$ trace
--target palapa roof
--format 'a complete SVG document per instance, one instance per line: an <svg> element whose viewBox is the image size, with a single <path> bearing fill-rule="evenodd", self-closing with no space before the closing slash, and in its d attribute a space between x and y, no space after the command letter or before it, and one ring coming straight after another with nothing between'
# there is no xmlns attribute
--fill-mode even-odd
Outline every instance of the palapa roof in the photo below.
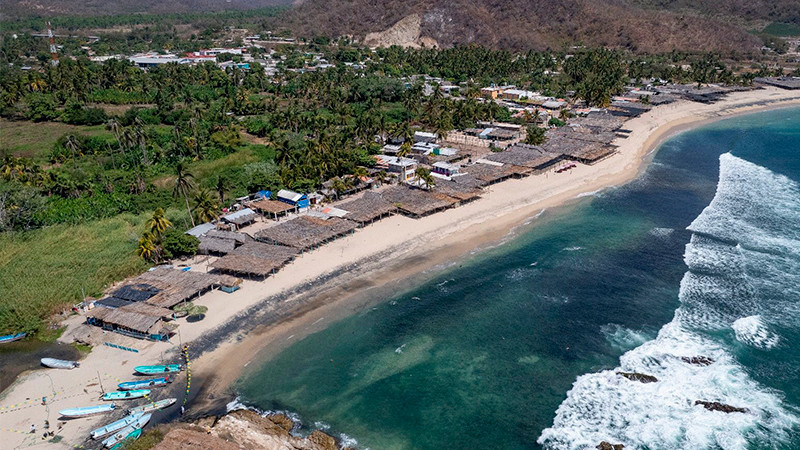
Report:
<svg viewBox="0 0 800 450"><path fill-rule="evenodd" d="M122 308L111 309L107 308L95 308L86 315L108 324L114 325L138 332L148 334L158 323L162 321L162 316L147 314Z"/></svg>
<svg viewBox="0 0 800 450"><path fill-rule="evenodd" d="M267 199L261 199L256 201L250 202L247 205L250 207L260 211L265 212L276 214L284 213L295 209L295 206L284 202L275 200Z"/></svg>
<svg viewBox="0 0 800 450"><path fill-rule="evenodd" d="M553 152L559 152L570 158L582 160L588 162L595 162L603 158L612 154L616 151L615 147L599 142L583 141L562 136L554 136L545 143L544 147Z"/></svg>
<svg viewBox="0 0 800 450"><path fill-rule="evenodd" d="M346 234L357 227L352 221L333 217L326 220L315 217L301 216L265 229L256 234L256 238L262 241L292 247L303 250L323 243L330 239Z"/></svg>
<svg viewBox="0 0 800 450"><path fill-rule="evenodd" d="M226 254L234 250L236 246L236 241L231 239L223 239L214 237L204 236L200 238L198 252L202 254Z"/></svg>
<svg viewBox="0 0 800 450"><path fill-rule="evenodd" d="M510 164L505 164L497 166L489 164L475 163L475 164L464 166L463 171L485 185L494 183L498 181L506 179L517 174L524 174L528 173L532 170L527 167Z"/></svg>
<svg viewBox="0 0 800 450"><path fill-rule="evenodd" d="M450 180L438 180L435 186L435 190L453 198L463 201L468 201L480 197L482 190L480 186L480 182L471 176L457 176Z"/></svg>
<svg viewBox="0 0 800 450"><path fill-rule="evenodd" d="M406 186L393 186L381 192L382 197L386 200L390 202L400 210L415 216L422 216L451 206L459 201L442 193L413 188Z"/></svg>
<svg viewBox="0 0 800 450"><path fill-rule="evenodd" d="M233 252L218 260L211 264L213 268L220 271L253 276L265 276L282 267L289 261L295 257L298 252L296 249L290 247L268 244L260 242L250 242L238 248Z"/></svg>
<svg viewBox="0 0 800 450"><path fill-rule="evenodd" d="M210 289L219 284L219 276L198 272L185 271L168 268L157 268L130 279L126 284L138 284L145 283L160 289L159 293L144 302L148 304L165 308L170 308Z"/></svg>
<svg viewBox="0 0 800 450"><path fill-rule="evenodd" d="M392 203L386 200L379 194L375 192L366 192L361 197L338 205L338 208L348 211L344 218L360 223L364 223L369 222L384 215L395 212L396 208Z"/></svg>
<svg viewBox="0 0 800 450"><path fill-rule="evenodd" d="M240 244L253 241L253 238L249 235L245 233L223 230L212 230L207 233L206 236L215 238L232 240Z"/></svg>
<svg viewBox="0 0 800 450"><path fill-rule="evenodd" d="M534 169L554 164L564 158L560 154L548 152L541 147L524 144L516 144L502 152L497 152L486 156L485 159L492 161L508 164L532 168Z"/></svg>

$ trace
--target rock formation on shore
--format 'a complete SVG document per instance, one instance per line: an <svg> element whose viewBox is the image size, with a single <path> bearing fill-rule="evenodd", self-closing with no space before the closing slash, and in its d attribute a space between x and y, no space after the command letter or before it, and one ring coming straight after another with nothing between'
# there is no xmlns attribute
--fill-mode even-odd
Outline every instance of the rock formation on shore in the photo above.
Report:
<svg viewBox="0 0 800 450"><path fill-rule="evenodd" d="M725 404L718 402L711 402L699 400L695 400L695 405L700 405L704 406L707 410L712 411L719 411L727 413L732 413L736 412L741 413L745 413L749 411L745 408L737 407Z"/></svg>
<svg viewBox="0 0 800 450"><path fill-rule="evenodd" d="M625 449L623 444L612 444L606 441L602 441L597 447L596 445L596 449L601 450L621 450Z"/></svg>
<svg viewBox="0 0 800 450"><path fill-rule="evenodd" d="M651 383L659 381L655 376L634 372L617 372L617 374L626 378L632 381L637 381L643 383Z"/></svg>
<svg viewBox="0 0 800 450"><path fill-rule="evenodd" d="M212 450L254 450L258 449L275 450L338 450L338 446L334 438L320 431L315 431L305 438L294 436L290 433L295 424L283 414L275 414L263 417L253 411L245 410L237 410L218 418L214 417L203 418L192 424L179 425L169 431L161 442L152 449L157 450L207 449Z"/></svg>
<svg viewBox="0 0 800 450"><path fill-rule="evenodd" d="M681 360L689 364L701 366L707 366L715 362L713 359L703 356L697 356L695 357L681 357Z"/></svg>

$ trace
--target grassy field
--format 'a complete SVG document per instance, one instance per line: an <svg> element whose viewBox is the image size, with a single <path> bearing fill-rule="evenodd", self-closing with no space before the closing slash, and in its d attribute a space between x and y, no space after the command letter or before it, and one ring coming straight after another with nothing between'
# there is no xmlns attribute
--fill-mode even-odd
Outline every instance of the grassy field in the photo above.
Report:
<svg viewBox="0 0 800 450"><path fill-rule="evenodd" d="M29 121L11 121L0 119L0 150L10 150L14 156L23 157L34 159L45 158L49 155L54 145L62 135L70 133L79 134L90 136L104 136L111 139L113 135L110 131L106 130L104 125L90 126L78 126L57 122L45 122L37 123Z"/></svg>
<svg viewBox="0 0 800 450"><path fill-rule="evenodd" d="M796 36L800 35L800 25L789 23L785 23L773 22L763 29L762 32L768 34L775 36Z"/></svg>
<svg viewBox="0 0 800 450"><path fill-rule="evenodd" d="M124 214L114 218L97 221L77 226L54 226L22 233L0 233L0 290L3 294L0 304L0 334L38 329L44 319L81 300L85 296L99 296L105 287L111 283L146 270L147 266L135 253L138 238L149 214L136 215Z"/></svg>

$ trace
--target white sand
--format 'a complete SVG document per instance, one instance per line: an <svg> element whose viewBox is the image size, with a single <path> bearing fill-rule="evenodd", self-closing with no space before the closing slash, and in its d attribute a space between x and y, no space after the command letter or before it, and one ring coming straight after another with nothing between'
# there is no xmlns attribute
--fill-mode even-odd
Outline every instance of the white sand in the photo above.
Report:
<svg viewBox="0 0 800 450"><path fill-rule="evenodd" d="M106 390L113 390L117 382L131 380L134 365L161 363L166 352L175 349L179 340L185 343L229 321L238 313L273 295L298 289L300 285L364 260L377 263L380 254L386 261L419 254L438 255L427 263L459 256L488 242L499 240L514 227L528 220L543 209L564 204L582 194L625 183L637 176L649 152L663 139L683 129L722 117L759 110L800 104L800 91L768 89L735 93L712 105L682 102L658 107L640 117L628 121L623 127L632 131L628 138L618 140L620 153L593 166L580 165L568 173L550 173L496 184L474 202L420 219L392 216L314 251L303 254L273 277L261 282L245 281L240 290L230 295L216 290L195 302L209 307L205 320L194 324L180 319L180 336L176 336L172 344L145 342L110 333L103 334L97 328L80 325L83 316L70 318L64 340L91 333L95 342L112 342L138 349L138 354L97 345L77 370L66 371L47 369L25 373L0 396L0 448L46 444L41 439L42 422L47 418L55 431L59 409L102 403L98 374ZM225 342L193 363L194 375L214 376L210 392L221 392L240 373L242 366L272 335L267 331L240 341ZM68 421L60 433L69 446L83 442L89 431L109 419L95 417ZM288 337L292 327L309 326L301 319L292 319L277 327ZM397 278L425 269L426 264L391 273L383 278ZM24 403L48 395L48 406L42 406L36 401ZM32 422L36 424L37 435L26 434ZM193 270L205 270L204 264L194 266ZM176 382L186 383L184 376ZM307 314L309 320L318 316ZM133 400L131 406L141 403Z"/></svg>

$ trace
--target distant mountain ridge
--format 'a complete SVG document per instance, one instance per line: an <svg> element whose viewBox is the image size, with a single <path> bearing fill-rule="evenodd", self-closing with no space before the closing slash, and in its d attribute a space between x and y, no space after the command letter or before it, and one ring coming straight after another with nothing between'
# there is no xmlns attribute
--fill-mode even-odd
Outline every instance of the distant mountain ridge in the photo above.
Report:
<svg viewBox="0 0 800 450"><path fill-rule="evenodd" d="M755 51L762 42L743 28L698 10L687 12L687 7L679 2L648 0L564 0L556 1L516 0L306 0L287 13L288 23L300 34L352 35L362 37L368 33L387 29L413 13L422 16L421 35L434 39L441 45L476 43L500 48L535 49L559 48L566 45L582 44L629 48L641 52L660 52L674 50ZM751 9L725 9L723 0L716 0L719 12L742 14L742 21L754 19ZM780 4L797 3L793 0L775 0ZM713 0L707 0L702 3L707 10ZM761 0L756 0L752 3L768 3Z"/></svg>
<svg viewBox="0 0 800 450"><path fill-rule="evenodd" d="M469 0L138 0L5 0L0 16L45 15L92 15L149 12L154 13L235 10L295 4L279 22L301 36L335 36L350 35L362 39L369 35L368 44L383 45L405 40L414 45L437 43L442 46L473 43L498 48L542 50L582 44L626 48L639 52L691 51L754 52L762 45L762 40L750 32L775 21L800 24L800 0Z"/></svg>

